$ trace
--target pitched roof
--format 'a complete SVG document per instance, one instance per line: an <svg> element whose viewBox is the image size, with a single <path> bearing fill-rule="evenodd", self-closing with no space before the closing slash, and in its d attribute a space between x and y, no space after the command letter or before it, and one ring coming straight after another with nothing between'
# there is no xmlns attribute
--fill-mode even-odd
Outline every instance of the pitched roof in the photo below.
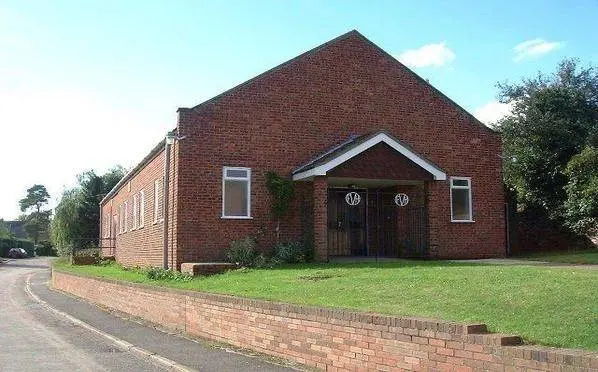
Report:
<svg viewBox="0 0 598 372"><path fill-rule="evenodd" d="M352 36L356 36L368 44L372 46L382 54L413 76L418 82L431 88L431 90L457 109L471 118L473 122L482 128L496 134L497 131L487 126L481 122L473 115L442 92L383 49L356 30L352 30L309 50L268 70L209 99L191 108L186 108L180 107L179 110L197 110L210 104L216 102L220 99L235 92L239 89L263 78L284 67L288 66L329 46Z"/></svg>
<svg viewBox="0 0 598 372"><path fill-rule="evenodd" d="M334 146L293 171L293 180L300 180L310 178L314 176L322 176L332 169L341 164L380 143L385 143L434 176L434 180L446 180L446 174L442 169L435 164L416 152L408 145L402 142L385 131L380 131L360 136L352 136L348 139L340 144Z"/></svg>
<svg viewBox="0 0 598 372"><path fill-rule="evenodd" d="M135 175L148 163L156 157L164 149L165 143L165 139L162 139L140 162L127 173L123 177L104 197L100 202L100 205L102 205L119 191L126 182L127 182Z"/></svg>

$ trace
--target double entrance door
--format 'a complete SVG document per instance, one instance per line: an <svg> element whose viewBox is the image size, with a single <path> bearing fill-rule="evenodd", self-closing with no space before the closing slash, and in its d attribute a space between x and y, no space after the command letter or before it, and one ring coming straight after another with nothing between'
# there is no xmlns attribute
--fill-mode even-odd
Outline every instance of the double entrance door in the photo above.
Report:
<svg viewBox="0 0 598 372"><path fill-rule="evenodd" d="M419 205L415 201L403 206L396 192L385 189L352 189L330 188L328 192L328 256L359 256L382 257L425 257L427 253L427 214L423 205Z"/></svg>

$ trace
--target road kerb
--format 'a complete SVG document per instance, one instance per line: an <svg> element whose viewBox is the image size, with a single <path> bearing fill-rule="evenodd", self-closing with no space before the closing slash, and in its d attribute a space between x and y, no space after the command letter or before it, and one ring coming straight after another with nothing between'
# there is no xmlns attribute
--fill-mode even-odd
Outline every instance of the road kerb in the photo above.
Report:
<svg viewBox="0 0 598 372"><path fill-rule="evenodd" d="M117 347L122 350L130 353L142 359L146 359L155 364L166 368L171 371L184 372L199 372L195 370L184 366L172 360L142 348L98 329L86 323L81 320L53 307L45 301L38 297L31 289L31 284L30 280L33 274L30 274L27 278L25 288L26 293L33 299L49 311L63 317L75 325L79 326L104 338Z"/></svg>

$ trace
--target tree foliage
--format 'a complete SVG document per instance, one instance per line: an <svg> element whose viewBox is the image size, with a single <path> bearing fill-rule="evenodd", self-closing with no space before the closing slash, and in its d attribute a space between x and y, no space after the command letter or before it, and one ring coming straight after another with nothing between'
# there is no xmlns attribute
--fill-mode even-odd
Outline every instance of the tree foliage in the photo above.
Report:
<svg viewBox="0 0 598 372"><path fill-rule="evenodd" d="M78 175L78 184L75 188L65 191L55 210L55 215L51 226L52 240L58 251L59 255L65 255L71 252L73 245L83 241L97 243L99 235L100 209L99 204L104 197L120 180L126 173L124 168L117 166L100 176L91 170Z"/></svg>
<svg viewBox="0 0 598 372"><path fill-rule="evenodd" d="M35 184L27 190L26 198L20 199L19 204L22 212L30 211L29 214L25 214L20 218L25 222L24 229L30 239L37 245L39 240L48 236L48 232L50 221L51 211L46 211L42 210L47 204L50 197L45 185Z"/></svg>
<svg viewBox="0 0 598 372"><path fill-rule="evenodd" d="M25 216L25 223L23 227L29 238L34 241L35 246L41 240L45 240L48 238L49 234L50 221L51 211L35 211Z"/></svg>
<svg viewBox="0 0 598 372"><path fill-rule="evenodd" d="M45 186L39 184L35 184L27 190L27 194L25 198L24 198L19 201L20 207L22 212L26 212L27 210L32 209L39 213L42 207L48 203L50 196Z"/></svg>
<svg viewBox="0 0 598 372"><path fill-rule="evenodd" d="M540 73L536 76L514 84L508 83L498 84L499 96L502 102L511 103L512 113L498 122L498 129L502 132L505 159L504 166L505 181L510 188L516 191L520 206L540 209L553 219L566 225L580 227L571 218L583 218L590 222L592 215L582 216L579 213L593 213L591 208L585 209L577 207L577 212L571 213L568 208L574 208L575 203L570 199L585 193L578 188L589 186L591 182L578 182L574 188L570 184L578 166L573 164L569 170L570 161L587 148L598 145L598 71L592 67L580 67L578 61L569 59L561 62L555 73L548 75Z"/></svg>
<svg viewBox="0 0 598 372"><path fill-rule="evenodd" d="M595 236L598 232L598 148L594 147L586 147L581 153L572 157L567 166L565 173L568 177L569 181L566 187L567 199L565 204L566 208L566 220L569 227L573 230L580 233L587 233Z"/></svg>
<svg viewBox="0 0 598 372"><path fill-rule="evenodd" d="M9 239L13 237L11 233L7 223L2 219L0 219L0 239Z"/></svg>

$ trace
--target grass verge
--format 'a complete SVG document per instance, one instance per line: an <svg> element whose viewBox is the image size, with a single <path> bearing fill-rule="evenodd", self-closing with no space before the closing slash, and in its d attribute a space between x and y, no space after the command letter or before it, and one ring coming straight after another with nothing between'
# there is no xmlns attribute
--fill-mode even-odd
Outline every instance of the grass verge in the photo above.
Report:
<svg viewBox="0 0 598 372"><path fill-rule="evenodd" d="M351 309L406 316L420 316L467 322L485 322L492 331L519 335L530 342L554 346L598 350L598 270L578 268L559 268L553 267L485 265L456 262L424 261L405 261L381 263L339 264L308 264L268 269L243 269L209 277L195 278L191 281L163 280L151 280L142 271L126 270L117 265L99 266L74 266L59 261L54 264L58 270L100 277L199 291L218 293L301 304Z"/></svg>

